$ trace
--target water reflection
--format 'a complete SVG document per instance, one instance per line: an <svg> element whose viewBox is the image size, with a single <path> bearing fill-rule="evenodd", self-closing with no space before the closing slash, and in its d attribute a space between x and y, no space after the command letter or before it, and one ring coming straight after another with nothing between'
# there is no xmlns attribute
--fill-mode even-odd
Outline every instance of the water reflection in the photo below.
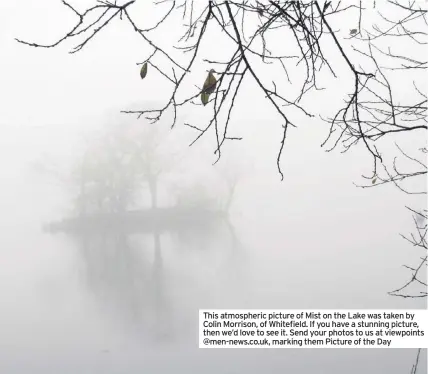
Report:
<svg viewBox="0 0 428 374"><path fill-rule="evenodd" d="M64 232L72 239L82 261L81 274L83 285L89 290L100 314L109 320L110 324L136 339L152 344L178 343L180 339L186 339L190 334L183 331L183 325L189 316L196 321L194 305L185 302L187 293L183 291L183 285L187 282L193 285L188 291L192 294L191 299L195 299L194 290L198 276L193 277L192 268L197 272L198 264L210 257L212 266L223 269L216 278L218 282L226 281L233 285L239 284L234 281L230 282L231 276L236 280L239 275L239 259L243 252L243 247L239 240L234 227L224 214L200 211L197 215L198 224L184 213L176 226L172 217L177 213L172 208L170 222L162 221L145 227L146 215L130 217L112 215L107 218L105 215L81 217L63 220L49 225L46 229L51 233ZM160 214L156 208L152 213L154 218ZM196 322L191 331L196 334ZM180 257L181 266L177 264L177 257ZM126 221L133 224L125 225ZM136 224L141 219L141 225Z"/></svg>

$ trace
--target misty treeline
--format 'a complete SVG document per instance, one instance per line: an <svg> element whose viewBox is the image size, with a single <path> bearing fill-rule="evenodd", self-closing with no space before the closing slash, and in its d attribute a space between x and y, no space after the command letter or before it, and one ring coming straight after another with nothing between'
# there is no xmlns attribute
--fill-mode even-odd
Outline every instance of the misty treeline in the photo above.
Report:
<svg viewBox="0 0 428 374"><path fill-rule="evenodd" d="M250 105L256 106L268 116L274 116L281 134L278 140L277 166L280 177L284 178L280 163L294 161L281 158L284 149L293 139L293 133L308 117L326 123L326 139L320 139L320 145L328 151L348 152L358 147L367 153L366 171L360 188L381 188L386 185L393 185L409 197L408 210L414 223L414 231L402 237L418 250L415 263L406 267L410 270L409 282L389 294L402 297L426 297L427 233L427 210L414 203L413 195L426 195L427 153L426 141L427 119L426 73L427 13L425 1L384 1L294 1L272 0L205 1L185 0L152 2L139 0L109 2L99 0L78 7L71 1L63 1L64 7L75 16L75 21L59 39L43 44L17 38L20 43L39 48L52 48L65 44L72 45L72 55L89 46L107 28L114 28L117 22L129 24L129 32L136 33L142 42L137 47L146 55L137 65L135 79L165 80L170 86L163 94L164 101L157 107L138 107L122 112L155 123L166 117L171 127L187 126L196 133L192 145L204 136L213 136L215 163L223 156L225 143L239 142L243 138L234 132L234 126L239 120L236 111ZM151 153L150 146L134 143L136 157L132 157L119 182L132 184L136 175L144 176L150 192L152 206L156 206L157 180L162 171L154 163L140 160ZM180 114L200 106L204 109L206 118L180 120ZM111 209L119 209L132 194L117 194L115 202L111 202ZM331 94L331 88L336 92L329 97L329 107L321 110L317 101ZM116 160L106 160L99 173L107 172L103 168L114 168ZM168 32L176 40L171 44L162 32ZM89 162L82 164L81 174L92 167ZM127 33L119 35L127 42ZM129 186L122 186L120 191L127 191ZM203 66L204 74L196 73Z"/></svg>
<svg viewBox="0 0 428 374"><path fill-rule="evenodd" d="M225 218L230 210L238 183L242 181L243 173L249 168L244 164L234 165L232 160L228 164L204 173L200 164L194 161L195 156L186 152L184 139L171 132L169 127L161 123L154 124L145 122L143 126L141 122L120 120L116 118L102 121L103 128L89 133L80 153L69 162L53 160L48 154L33 164L35 171L54 178L67 191L67 195L72 199L72 217L83 217L91 215L111 215L144 210L153 211L149 214L157 214L152 210L163 209L165 214L184 213L189 214L198 210L208 210L222 214ZM198 178L192 177L192 172L199 169Z"/></svg>

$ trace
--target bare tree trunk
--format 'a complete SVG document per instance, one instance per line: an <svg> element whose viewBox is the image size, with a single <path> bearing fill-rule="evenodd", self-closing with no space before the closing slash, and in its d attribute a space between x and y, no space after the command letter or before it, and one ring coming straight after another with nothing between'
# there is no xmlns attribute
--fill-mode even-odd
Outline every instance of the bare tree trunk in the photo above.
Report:
<svg viewBox="0 0 428 374"><path fill-rule="evenodd" d="M87 204L85 183L82 179L80 186L79 206L79 215L80 217L85 216L87 212L86 209Z"/></svg>
<svg viewBox="0 0 428 374"><path fill-rule="evenodd" d="M151 176L148 178L148 182L151 198L151 207L152 209L157 208L157 177L155 176Z"/></svg>
<svg viewBox="0 0 428 374"><path fill-rule="evenodd" d="M87 212L87 197L86 184L86 180L84 170L82 166L80 169L80 177L79 175L80 181L80 191L78 197L78 213L80 217L85 216Z"/></svg>
<svg viewBox="0 0 428 374"><path fill-rule="evenodd" d="M234 194L235 194L236 184L234 181L229 187L228 196L227 201L226 199L225 209L226 213L229 213L231 205L232 205Z"/></svg>

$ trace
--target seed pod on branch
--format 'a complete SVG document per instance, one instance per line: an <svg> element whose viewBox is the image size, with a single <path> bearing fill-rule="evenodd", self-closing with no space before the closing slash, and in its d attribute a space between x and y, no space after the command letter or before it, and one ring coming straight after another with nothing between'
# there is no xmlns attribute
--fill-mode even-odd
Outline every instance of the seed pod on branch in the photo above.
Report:
<svg viewBox="0 0 428 374"><path fill-rule="evenodd" d="M141 80L142 79L144 79L146 77L147 73L147 69L148 67L147 62L145 62L142 67L140 71Z"/></svg>
<svg viewBox="0 0 428 374"><path fill-rule="evenodd" d="M207 77L204 83L203 88L201 94L201 100L204 106L205 105L206 105L209 99L209 96L215 91L216 87L217 81L214 75L213 76L214 70L215 69L211 69L209 72Z"/></svg>
<svg viewBox="0 0 428 374"><path fill-rule="evenodd" d="M208 103L209 99L209 97L210 95L206 93L202 92L201 95L201 100L204 106Z"/></svg>

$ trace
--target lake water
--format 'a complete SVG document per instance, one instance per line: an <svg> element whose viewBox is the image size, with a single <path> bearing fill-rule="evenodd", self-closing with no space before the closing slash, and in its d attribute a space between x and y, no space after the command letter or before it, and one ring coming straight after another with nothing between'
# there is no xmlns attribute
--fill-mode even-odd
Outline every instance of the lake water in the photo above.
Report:
<svg viewBox="0 0 428 374"><path fill-rule="evenodd" d="M202 350L198 348L197 323L199 308L318 308L345 307L404 307L402 300L368 292L362 271L353 271L359 261L356 257L339 268L329 260L329 249L318 256L303 245L299 246L300 255L284 250L288 232L261 225L258 232L241 239L237 227L235 239L227 227L220 228L212 238L187 235L180 238L167 233L160 235L158 243L154 235L103 233L84 238L60 234L50 235L31 222L1 233L2 270L0 274L1 307L0 314L0 373L21 373L104 373L261 373L408 373L416 354L415 350L375 349L346 350L334 349L274 349ZM270 235L261 246L254 238ZM422 362L419 373L427 372ZM366 277L374 276L368 268ZM242 222L241 231L246 228Z"/></svg>

